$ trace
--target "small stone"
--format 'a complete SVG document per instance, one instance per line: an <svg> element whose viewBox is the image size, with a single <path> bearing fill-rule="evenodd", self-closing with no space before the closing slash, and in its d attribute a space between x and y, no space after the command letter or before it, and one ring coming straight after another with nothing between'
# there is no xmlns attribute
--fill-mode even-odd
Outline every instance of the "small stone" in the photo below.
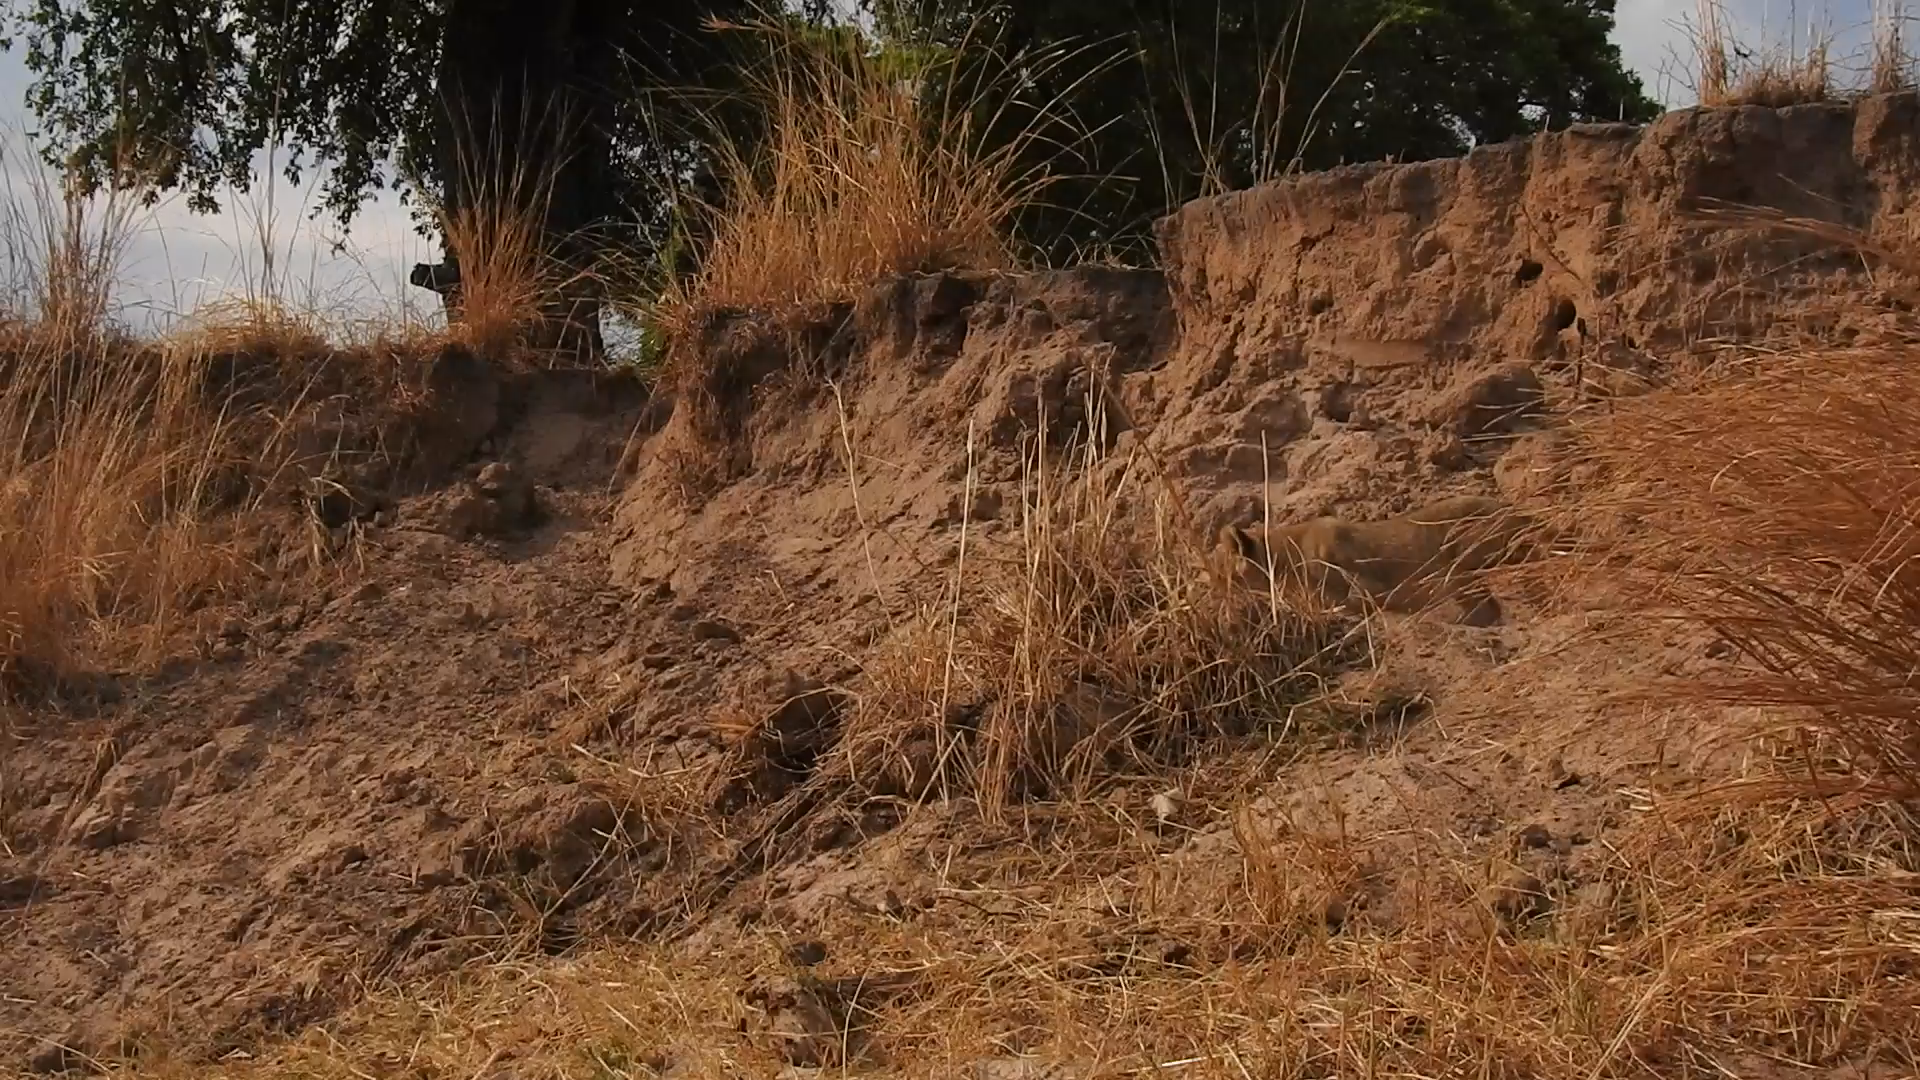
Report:
<svg viewBox="0 0 1920 1080"><path fill-rule="evenodd" d="M1344 926L1351 914L1347 900L1341 897L1335 897L1328 900L1324 910L1324 923L1328 930L1337 932Z"/></svg>
<svg viewBox="0 0 1920 1080"><path fill-rule="evenodd" d="M28 905L52 890L51 886L38 875L27 873L7 873L4 867L0 867L0 910Z"/></svg>
<svg viewBox="0 0 1920 1080"><path fill-rule="evenodd" d="M475 484L481 493L492 498L500 498L518 487L518 479L516 471L510 463L497 461L486 464L480 471L475 480Z"/></svg>
<svg viewBox="0 0 1920 1080"><path fill-rule="evenodd" d="M72 833L74 840L85 848L102 849L114 846L130 838L119 816L103 807L95 806L86 810L73 822Z"/></svg>
<svg viewBox="0 0 1920 1080"><path fill-rule="evenodd" d="M1457 434L1445 433L1427 450L1428 461L1437 468L1449 472L1456 472L1466 469L1472 462L1465 445Z"/></svg>
<svg viewBox="0 0 1920 1080"><path fill-rule="evenodd" d="M1539 414L1544 408L1544 387L1538 375L1525 364L1512 364L1494 370L1468 376L1445 391L1433 401L1429 421L1451 430L1463 439L1472 439L1484 435L1510 433L1519 421Z"/></svg>
<svg viewBox="0 0 1920 1080"><path fill-rule="evenodd" d="M684 622L695 618L699 614L700 606L690 601L683 601L672 606L668 612L668 617L672 620L678 622Z"/></svg>
<svg viewBox="0 0 1920 1080"><path fill-rule="evenodd" d="M1150 807L1155 816L1157 823L1163 826L1174 824L1179 816L1181 808L1181 801L1178 791L1164 791L1155 794L1150 801Z"/></svg>
<svg viewBox="0 0 1920 1080"><path fill-rule="evenodd" d="M42 1040L28 1056L27 1067L30 1073L46 1075L73 1071L84 1067L86 1055L72 1046L68 1038L47 1038Z"/></svg>

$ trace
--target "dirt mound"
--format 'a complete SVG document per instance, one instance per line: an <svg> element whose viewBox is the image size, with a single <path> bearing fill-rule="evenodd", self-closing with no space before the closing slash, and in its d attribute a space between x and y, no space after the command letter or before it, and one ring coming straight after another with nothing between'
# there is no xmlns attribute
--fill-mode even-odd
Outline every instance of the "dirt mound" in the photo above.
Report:
<svg viewBox="0 0 1920 1080"><path fill-rule="evenodd" d="M576 371L501 374L454 348L426 363L419 412L369 419L327 396L301 436L316 448L294 458L295 475L267 479L308 504L324 538L351 559L317 587L306 575L211 616L212 633L152 675L97 674L12 717L0 779L7 942L9 1028L58 1036L89 1053L113 1053L171 1029L173 1015L187 1016L203 1050L228 1047L328 1016L351 979L453 965L500 931L482 912L497 908L517 927L524 899L459 890L502 864L546 890L543 911L577 901L606 829L624 825L618 809L568 776L563 758L524 776L511 766L581 687L603 676L595 662L631 632L630 598L609 581L602 529L610 505L606 482L646 400L635 384Z"/></svg>
<svg viewBox="0 0 1920 1080"><path fill-rule="evenodd" d="M367 422L344 404L310 429L315 463L300 479L320 526L356 558L329 588L265 596L230 613L196 655L21 714L0 763L0 1028L111 1056L157 1040L219 1053L329 1017L369 983L447 971L480 954L671 930L713 943L743 925L819 926L844 904L906 920L936 903L928 852L947 851L941 880L993 886L1003 845L1083 824L1067 806L1031 807L1018 835L962 800L920 808L939 769L908 768L888 791L845 800L815 781L863 707L908 682L884 650L921 633L950 665L965 567L1032 543L1039 493L1066 454L1089 455L1113 483L1115 516L1144 513L1165 477L1168 532L1207 538L1227 522L1392 514L1447 494L1530 496L1537 444L1575 401L1644 388L1729 340L1757 341L1833 310L1836 333L1866 341L1885 327L1844 321L1893 280L1803 234L1693 228L1684 214L1707 199L1742 201L1890 235L1911 227L1917 101L1905 94L1851 105L1687 111L1645 128L1580 128L1443 162L1353 168L1192 204L1162 224L1167 269L907 277L805 320L716 312L702 328L670 414L622 380L571 371L501 377L453 351L432 362L405 423ZM1394 922L1420 906L1389 874L1434 821L1472 852L1509 852L1517 876L1489 885L1490 911L1516 925L1574 897L1600 857L1591 843L1628 814L1622 797L1713 766L1706 731L1623 739L1598 706L1570 705L1570 690L1713 661L1686 636L1634 657L1553 654L1569 628L1518 606L1498 625L1392 624L1393 672L1370 671L1372 653L1319 667L1337 745L1313 765L1328 783L1270 792L1257 807L1306 831L1329 824L1382 837L1332 919ZM1150 847L1202 867L1228 843L1220 823L1181 823L1226 766L1183 773L1184 794L1128 787ZM1138 720L1083 664L1059 713L1077 731ZM940 733L982 731L1011 694L948 695L920 701ZM1223 723L1230 749L1270 745L1269 733Z"/></svg>

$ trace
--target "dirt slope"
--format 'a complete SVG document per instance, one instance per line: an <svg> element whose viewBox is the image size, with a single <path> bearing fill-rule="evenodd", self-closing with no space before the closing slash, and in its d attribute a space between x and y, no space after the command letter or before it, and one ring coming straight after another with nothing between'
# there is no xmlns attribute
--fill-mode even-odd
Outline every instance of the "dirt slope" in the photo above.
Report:
<svg viewBox="0 0 1920 1080"><path fill-rule="evenodd" d="M719 312L697 347L714 374L673 408L562 373L512 383L428 490L397 492L333 587L236 610L218 638L154 676L124 676L20 715L0 769L0 1043L38 1068L77 1062L42 1040L112 1056L149 1042L216 1054L332 1017L371 985L449 970L477 955L628 936L720 939L757 923L797 935L832 925L838 905L921 911L957 882L1016 896L1034 873L964 807L798 801L805 769L770 786L737 777L742 735L808 691L863 692L871 650L943 600L966 537L987 551L1020 535L1034 439L1056 454L1091 437L1116 461L1153 462L1174 480L1194 526L1326 512L1382 515L1447 492L1535 493L1539 443L1577 400L1634 392L1730 341L1760 341L1810 326L1865 341L1885 327L1848 322L1886 283L1815 239L1734 230L1708 236L1681 220L1701 200L1743 201L1895 237L1911 230L1920 102L1905 95L1846 105L1680 112L1646 128L1585 128L1477 151L1461 161L1351 168L1190 205L1161 225L1166 272L1094 268L1021 276L930 275L883 284L857 302L798 321ZM1377 653L1391 663L1350 680L1356 709L1413 701L1387 729L1281 766L1256 747L1180 779L1189 806L1264 768L1260 815L1367 836L1370 865L1388 868L1439 842L1495 876L1514 865L1564 899L1578 896L1607 837L1654 791L1691 785L1735 766L1708 725L1631 732L1590 691L1715 661L1706 641L1677 636L1625 653L1558 649L1581 624L1510 597L1499 625L1390 620ZM1221 874L1231 828L1216 814L1155 845L1201 874ZM1372 875L1365 902L1385 926L1420 906L1411 882Z"/></svg>

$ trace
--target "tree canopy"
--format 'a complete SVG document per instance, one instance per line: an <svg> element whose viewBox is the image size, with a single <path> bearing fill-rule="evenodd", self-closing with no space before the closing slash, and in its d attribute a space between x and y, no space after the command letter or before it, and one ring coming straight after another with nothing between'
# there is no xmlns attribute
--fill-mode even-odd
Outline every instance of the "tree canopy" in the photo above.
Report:
<svg viewBox="0 0 1920 1080"><path fill-rule="evenodd" d="M998 51L1000 63L1074 42L1075 61L1036 67L1033 84L1020 90L1032 106L1022 123L1044 113L1078 159L1078 174L1053 188L1051 204L1024 223L1030 237L1047 245L1119 242L1142 235L1154 215L1211 190L1238 188L1287 171L1382 159L1422 160L1579 121L1648 120L1658 111L1612 45L1613 0L1021 0L865 0L884 37Z"/></svg>
<svg viewBox="0 0 1920 1080"><path fill-rule="evenodd" d="M524 163L530 154L562 159L549 223L562 233L619 219L631 225L667 215L659 178L697 174L710 142L698 134L704 106L739 84L727 36L706 31L709 20L748 19L761 4L743 0L11 0L2 38L23 45L35 79L29 99L49 144L88 181L108 180L117 169L158 191L183 190L205 209L224 185L245 190L261 149L287 147L280 166L290 181L325 163L324 205L345 222L372 189L416 178L444 202L462 199L454 157L475 151L497 170ZM1298 169L1385 158L1422 159L1581 120L1648 119L1656 110L1609 41L1615 0L861 0L883 45L904 54L966 58L991 55L1019 109L996 103L983 124L1052 124L1054 138L1031 144L1072 150L1066 178L1017 225L1029 241L1058 252L1138 241L1154 217L1188 198ZM524 116L558 100L569 115L568 133L529 148L473 136L474 118ZM817 21L851 0L803 0L786 7Z"/></svg>
<svg viewBox="0 0 1920 1080"><path fill-rule="evenodd" d="M510 127L539 95L568 97L580 137L630 166L628 174L666 152L689 105L685 96L656 91L716 84L725 78L725 56L701 23L748 9L744 0L14 0L5 33L22 45L35 78L29 99L50 145L92 182L121 169L158 191L186 190L198 208L210 209L223 185L246 191L258 152L278 144L289 151L280 166L291 181L324 162L324 205L345 222L371 190L413 177L443 185L452 170L449 119L459 113L468 125L497 123L503 111Z"/></svg>

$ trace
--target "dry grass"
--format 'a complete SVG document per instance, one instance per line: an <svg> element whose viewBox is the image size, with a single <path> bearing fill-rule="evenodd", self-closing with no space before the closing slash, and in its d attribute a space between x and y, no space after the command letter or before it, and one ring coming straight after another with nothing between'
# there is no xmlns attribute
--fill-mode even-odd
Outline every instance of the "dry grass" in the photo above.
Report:
<svg viewBox="0 0 1920 1080"><path fill-rule="evenodd" d="M749 397L785 380L791 389L810 389L819 383L818 355L838 328L821 319L879 282L913 272L1003 270L1021 262L1008 230L1017 211L1042 200L1053 179L1046 162L1069 148L1071 123L1044 105L1014 105L1022 80L1068 61L1074 52L1046 51L1005 60L988 49L964 48L942 58L878 51L858 33L801 30L792 21L714 25L759 48L758 58L743 65L746 111L754 117L752 138L744 142L720 122L711 131L720 195L711 204L684 190L670 196L701 239L691 273L665 275L657 297L638 305L641 319L666 340L665 379L676 391L677 411L661 452L673 461L682 497L696 497L733 474Z"/></svg>
<svg viewBox="0 0 1920 1080"><path fill-rule="evenodd" d="M844 1012L811 1033L830 1065L861 1054L907 1076L957 1076L985 1057L1069 1063L1079 1076L1617 1078L1789 1077L1872 1059L1894 1075L1920 1068L1911 1019L1920 1006L1919 824L1896 799L1920 795L1920 703L1909 684L1920 612L1920 398L1900 350L1775 357L1623 405L1576 431L1584 515L1634 524L1631 545L1604 550L1649 611L1710 626L1743 658L1722 676L1662 688L1678 704L1762 706L1806 738L1799 760L1819 774L1796 790L1765 770L1754 781L1792 796L1763 806L1614 792L1615 826L1518 916L1508 901L1520 857L1418 816L1379 836L1289 821L1266 759L1170 827L1199 834L1170 841L1130 775L1200 787L1206 744L1254 734L1265 749L1315 724L1322 677L1362 644L1320 613L1244 590L1146 456L1104 454L1097 407L1078 451L1034 451L1009 535L987 539L968 522L947 591L865 659L866 682L821 781L919 800L971 797L986 813L912 856L930 899L917 914L834 906L812 930L830 943L827 972L910 988L871 1015ZM311 323L261 310L210 322L174 351L113 348L87 300L85 272L47 284L0 377L0 672L133 627L156 642L184 610L246 569L208 524L241 421L203 392L208 350L304 350L316 340ZM796 1042L773 1028L768 983L800 983L778 929L722 934L698 948L601 946L565 959L502 957L426 985L382 986L328 1025L217 1063L148 1059L138 1072L163 1077L771 1076ZM1010 260L999 226L1027 181L955 150L904 90L862 56L794 52L770 79L774 152L739 182L681 310L799 309L891 272ZM469 336L481 349L513 349L549 294L526 217L458 223ZM711 806L691 779L649 777L657 804L691 816ZM89 234L58 219L47 267L110 265L107 245L70 254L58 245Z"/></svg>
<svg viewBox="0 0 1920 1080"><path fill-rule="evenodd" d="M1010 138L989 140L990 129L1005 121L991 109L991 81L967 77L945 60L911 64L875 51L857 35L803 34L786 23L717 26L764 46L764 57L746 70L750 106L759 115L758 140L746 146L722 134L717 151L722 194L717 205L694 208L709 235L692 277L672 283L661 303L661 322L680 339L701 312L730 308L785 313L844 298L888 276L917 271L1008 268L1016 261L1005 228L1014 211L1040 197L1049 178L1024 162L1040 130L1038 122ZM926 87L949 87L937 100ZM1026 62L1056 63L1041 55Z"/></svg>
<svg viewBox="0 0 1920 1080"><path fill-rule="evenodd" d="M1190 758L1209 740L1254 734L1281 739L1310 725L1302 705L1316 697L1344 642L1332 619L1250 591L1193 525L1178 494L1143 455L1107 460L1091 449L1065 452L1065 462L1050 461L1042 448L1028 459L1014 536L964 544L944 600L909 622L868 665L869 688L854 711L843 743L847 769L873 787L912 795L973 793L993 818L1014 801L1092 791L1116 776L1152 776Z"/></svg>
<svg viewBox="0 0 1920 1080"><path fill-rule="evenodd" d="M1653 612L1709 626L1745 661L1725 673L1671 689L1696 700L1777 708L1846 748L1845 773L1910 797L1920 791L1920 700L1910 682L1920 656L1914 633L1920 605L1920 440L1910 435L1920 416L1908 349L1823 352L1756 360L1714 374L1702 384L1666 391L1589 423L1577 453L1597 475L1587 510L1640 525L1630 541L1604 548Z"/></svg>
<svg viewBox="0 0 1920 1080"><path fill-rule="evenodd" d="M327 472L331 450L301 429L341 400L373 393L372 409L399 387L397 358L421 353L416 343L343 353L330 345L318 320L260 292L203 306L160 341L136 342L110 324L115 276L136 220L137 195L113 192L90 200L27 166L9 174L22 179L0 220L11 306L0 334L0 694L70 673L77 665L142 665L175 653L212 603L238 597L289 550L321 555L332 540L289 499L278 516L245 514L294 489L302 475Z"/></svg>
<svg viewBox="0 0 1920 1080"><path fill-rule="evenodd" d="M448 304L449 334L486 357L506 358L526 342L528 330L538 324L559 293L567 274L554 255L545 227L546 210L552 194L552 169L517 165L501 176L479 166L470 153L463 153L457 164L469 197L459 207L435 207L435 217L449 254L458 267L459 283Z"/></svg>
<svg viewBox="0 0 1920 1080"><path fill-rule="evenodd" d="M1831 37L1810 29L1804 42L1794 46L1771 44L1753 49L1738 41L1723 0L1696 0L1696 21L1691 27L1699 104L1707 107L1749 105L1776 108L1828 100L1835 93L1829 53Z"/></svg>
<svg viewBox="0 0 1920 1080"><path fill-rule="evenodd" d="M1908 822L1895 811L1856 808L1836 817L1817 805L1701 815L1650 803L1618 838L1582 893L1525 927L1508 924L1483 899L1490 867L1427 835L1419 863L1387 868L1406 902L1389 924L1330 916L1364 876L1382 874L1354 841L1249 823L1212 859L1156 853L1148 840L1054 854L1012 852L911 920L842 909L814 930L830 944L824 966L804 973L788 963L783 931L751 932L699 953L623 946L560 961L500 961L423 988L381 990L338 1022L258 1057L219 1065L217 1076L383 1076L403 1067L422 1077L471 1077L504 1066L525 1078L772 1075L787 1061L885 1063L888 1076L969 1076L982 1059L1064 1065L1081 1078L1170 1073L1200 1077L1466 1076L1576 1080L1820 1075L1871 1055L1888 1076L1920 1065L1909 1020L1920 999L1907 974L1920 954L1909 876L1917 865ZM830 1009L810 1028L779 1003L780 991L905 985L869 1012ZM152 1075L209 1076L205 1068L156 1064Z"/></svg>
<svg viewBox="0 0 1920 1080"><path fill-rule="evenodd" d="M127 634L150 646L194 596L218 584L229 567L217 552L205 550L197 516L212 497L225 423L217 410L204 409L196 369L165 354L116 342L107 325L110 291L132 220L124 202L92 203L41 179L26 193L14 192L5 229L19 310L0 349L0 675L61 664L77 641L101 633Z"/></svg>
<svg viewBox="0 0 1920 1080"><path fill-rule="evenodd" d="M1867 88L1870 93L1880 94L1907 91L1914 88L1913 56L1907 44L1906 25L1911 16L1906 0L1874 0L1873 28Z"/></svg>

